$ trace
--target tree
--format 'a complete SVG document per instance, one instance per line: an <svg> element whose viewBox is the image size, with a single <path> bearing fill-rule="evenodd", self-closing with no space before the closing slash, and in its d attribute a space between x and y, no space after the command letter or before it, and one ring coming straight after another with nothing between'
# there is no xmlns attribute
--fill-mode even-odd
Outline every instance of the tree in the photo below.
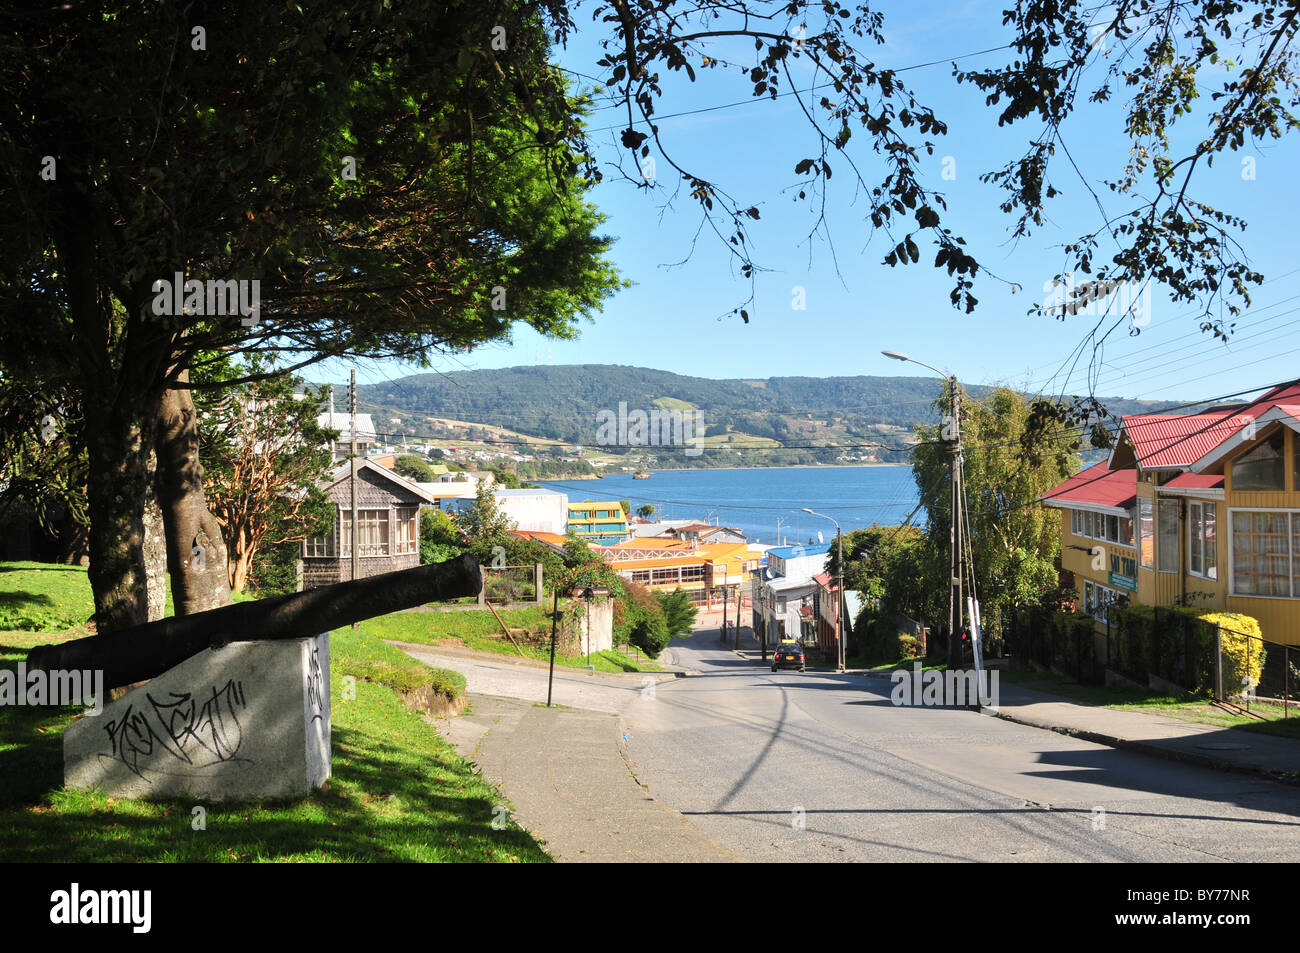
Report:
<svg viewBox="0 0 1300 953"><path fill-rule="evenodd" d="M468 549L464 535L446 512L430 507L423 507L420 512L420 561L422 565L446 561L464 553Z"/></svg>
<svg viewBox="0 0 1300 953"><path fill-rule="evenodd" d="M227 391L203 391L195 405L199 415L200 459L204 469L207 495L224 544L229 588L241 593L247 585L256 556L265 548L298 542L332 529L334 508L320 487L334 467L330 444L339 434L316 423L325 401L324 391L308 388L296 395L294 378L274 377L255 381ZM239 376L259 377L259 362L255 360Z"/></svg>
<svg viewBox="0 0 1300 953"><path fill-rule="evenodd" d="M652 504L643 504L637 508L636 512L639 517L648 520L652 518L656 511L656 507Z"/></svg>
<svg viewBox="0 0 1300 953"><path fill-rule="evenodd" d="M625 518L630 518L632 509L630 501L624 500L619 502L624 514Z"/></svg>
<svg viewBox="0 0 1300 953"><path fill-rule="evenodd" d="M457 516L457 526L465 537L469 550L484 564L500 563L504 555L513 525L507 516L501 512L493 490L486 481L479 481L476 485L475 501Z"/></svg>
<svg viewBox="0 0 1300 953"><path fill-rule="evenodd" d="M1000 634L1011 607L1034 599L1057 586L1060 537L1057 513L1038 502L1042 495L1078 470L1080 441L1077 433L1061 426L1037 432L1030 452L1021 445L1029 430L1030 404L1024 394L1001 386L980 402L963 397L961 431L972 556L983 627L991 635ZM952 504L948 488L951 442L944 440L941 426L917 428L921 441L913 450L913 471L921 501L928 514L928 585L935 593L947 592L949 536ZM946 395L934 404L941 412L949 406Z"/></svg>
<svg viewBox="0 0 1300 953"><path fill-rule="evenodd" d="M129 1L90 17L68 6L0 12L0 166L0 203L10 210L0 223L0 366L77 394L87 442L90 574L100 632L143 621L146 589L142 513L155 482L163 514L176 611L184 614L230 601L221 554L197 564L190 553L197 539L220 535L205 496L191 389L251 383L244 379L192 383L209 355L265 354L281 374L324 358L358 354L425 360L429 354L502 338L519 319L552 336L568 336L620 283L606 260L599 216L584 200L592 163L576 150L580 107L561 72L548 64L544 26L533 10L499 9L491 17L509 40L501 50L478 7L420 3L345 9L323 2L236 4L216 19L194 9ZM166 288L178 273L185 287Z"/></svg>
<svg viewBox="0 0 1300 953"><path fill-rule="evenodd" d="M676 588L672 593L662 592L656 593L664 617L666 630L670 639L689 635L693 632L698 612L698 608L687 593Z"/></svg>
<svg viewBox="0 0 1300 953"><path fill-rule="evenodd" d="M432 482L436 479L432 466L417 456L407 454L397 457L393 468L394 472L417 482Z"/></svg>

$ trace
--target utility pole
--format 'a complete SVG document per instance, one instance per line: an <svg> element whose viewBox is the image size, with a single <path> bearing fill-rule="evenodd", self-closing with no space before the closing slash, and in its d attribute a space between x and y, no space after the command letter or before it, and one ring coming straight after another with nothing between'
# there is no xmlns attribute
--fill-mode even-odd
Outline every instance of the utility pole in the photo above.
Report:
<svg viewBox="0 0 1300 953"><path fill-rule="evenodd" d="M837 523L838 562L837 567L837 588L835 614L836 637L838 646L838 670L844 673L846 666L846 645L843 637L842 606L845 594L844 590L843 573L844 562L843 557L842 532Z"/></svg>
<svg viewBox="0 0 1300 953"><path fill-rule="evenodd" d="M950 615L948 657L949 667L955 669L960 667L962 660L960 633L963 619L963 584L965 572L962 507L962 456L958 383L954 374L949 380L951 407L951 451L952 457L950 475L951 498L950 511Z"/></svg>
<svg viewBox="0 0 1300 953"><path fill-rule="evenodd" d="M358 579L358 557L359 547L358 524L357 479L357 409L356 372L353 368L351 374L350 399L350 429L351 443L350 466L351 510L351 579Z"/></svg>

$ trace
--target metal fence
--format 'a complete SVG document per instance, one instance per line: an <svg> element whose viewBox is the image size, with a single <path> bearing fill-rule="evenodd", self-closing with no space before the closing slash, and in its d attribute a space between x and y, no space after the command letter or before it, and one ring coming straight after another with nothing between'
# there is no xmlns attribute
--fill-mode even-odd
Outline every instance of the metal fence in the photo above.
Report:
<svg viewBox="0 0 1300 953"><path fill-rule="evenodd" d="M1011 613L1006 645L1014 657L1062 672L1084 682L1104 682L1107 670L1146 687L1173 689L1235 705L1264 717L1291 717L1296 714L1296 693L1300 686L1300 647L1280 644L1173 609L1152 607L1148 615L1111 610L1103 621L1029 605Z"/></svg>
<svg viewBox="0 0 1300 953"><path fill-rule="evenodd" d="M540 565L517 565L497 568L483 567L483 591L480 601L497 605L519 603L540 603L540 594L545 590L539 584L541 569Z"/></svg>

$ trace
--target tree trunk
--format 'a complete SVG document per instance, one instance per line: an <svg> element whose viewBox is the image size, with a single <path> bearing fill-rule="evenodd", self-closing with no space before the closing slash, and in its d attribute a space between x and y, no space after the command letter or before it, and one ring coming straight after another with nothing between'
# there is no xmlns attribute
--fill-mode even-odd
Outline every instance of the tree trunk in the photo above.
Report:
<svg viewBox="0 0 1300 953"><path fill-rule="evenodd" d="M149 482L148 495L144 503L143 520L144 528L143 555L146 573L148 621L156 621L164 617L166 601L167 571L167 553L165 523L158 499L156 486L157 454L155 449L149 453L149 470L156 477Z"/></svg>
<svg viewBox="0 0 1300 953"><path fill-rule="evenodd" d="M148 402L143 395L120 393L116 405L87 402L89 472L88 489L90 580L95 599L96 630L101 633L148 622L147 579L143 550L144 531L141 502L146 496L151 478L148 462L158 412L132 413L132 409Z"/></svg>
<svg viewBox="0 0 1300 953"><path fill-rule="evenodd" d="M167 558L170 571L174 611L179 616L231 605L226 550L220 526L208 509L203 488L196 414L189 387L168 388L163 396L159 416L158 449L158 499L165 521ZM183 371L177 381L182 384L188 382L188 371Z"/></svg>

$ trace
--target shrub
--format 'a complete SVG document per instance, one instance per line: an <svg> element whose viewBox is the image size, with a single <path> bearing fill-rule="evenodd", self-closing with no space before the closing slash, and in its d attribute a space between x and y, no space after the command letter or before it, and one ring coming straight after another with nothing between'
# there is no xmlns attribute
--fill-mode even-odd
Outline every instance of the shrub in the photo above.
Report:
<svg viewBox="0 0 1300 953"><path fill-rule="evenodd" d="M1225 694L1230 695L1258 686L1262 675L1266 655L1259 622L1252 617L1239 613L1223 611L1202 614L1199 619L1209 624L1220 627L1223 687Z"/></svg>

